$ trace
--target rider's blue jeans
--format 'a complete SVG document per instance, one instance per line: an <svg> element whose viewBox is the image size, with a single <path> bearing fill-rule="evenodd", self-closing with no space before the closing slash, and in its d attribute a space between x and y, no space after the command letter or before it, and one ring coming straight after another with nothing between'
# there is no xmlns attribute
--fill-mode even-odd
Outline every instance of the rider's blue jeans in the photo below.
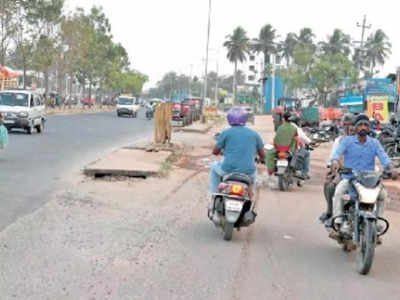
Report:
<svg viewBox="0 0 400 300"><path fill-rule="evenodd" d="M221 178L229 173L224 172L221 167L223 161L217 161L212 164L210 171L210 184L209 189L210 193L217 193L218 191L218 186L221 182ZM255 173L251 175L253 182L255 182L256 176L256 171Z"/></svg>

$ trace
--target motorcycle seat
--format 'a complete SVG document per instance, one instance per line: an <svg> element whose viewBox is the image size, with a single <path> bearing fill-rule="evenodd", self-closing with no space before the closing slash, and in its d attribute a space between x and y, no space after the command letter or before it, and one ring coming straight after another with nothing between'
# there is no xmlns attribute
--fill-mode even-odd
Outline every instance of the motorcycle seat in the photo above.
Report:
<svg viewBox="0 0 400 300"><path fill-rule="evenodd" d="M252 178L248 175L239 173L230 173L232 174L228 174L222 177L224 182L229 181L236 181L249 185L251 185L253 182Z"/></svg>

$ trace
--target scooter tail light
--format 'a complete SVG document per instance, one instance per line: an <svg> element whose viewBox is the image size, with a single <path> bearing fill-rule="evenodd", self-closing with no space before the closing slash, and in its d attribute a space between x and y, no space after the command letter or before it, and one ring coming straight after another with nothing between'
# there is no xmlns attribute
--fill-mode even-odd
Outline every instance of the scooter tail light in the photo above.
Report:
<svg viewBox="0 0 400 300"><path fill-rule="evenodd" d="M278 158L281 159L287 159L288 158L288 154L285 152L279 152L278 154Z"/></svg>
<svg viewBox="0 0 400 300"><path fill-rule="evenodd" d="M242 185L234 184L230 186L230 191L229 191L231 195L243 196L245 192L245 190L243 186Z"/></svg>

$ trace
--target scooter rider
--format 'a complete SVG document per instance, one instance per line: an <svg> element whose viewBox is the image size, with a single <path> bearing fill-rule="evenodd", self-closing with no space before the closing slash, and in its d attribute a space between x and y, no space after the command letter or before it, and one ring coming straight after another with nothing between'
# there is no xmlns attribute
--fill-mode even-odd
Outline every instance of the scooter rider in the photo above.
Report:
<svg viewBox="0 0 400 300"><path fill-rule="evenodd" d="M378 157L386 172L391 173L393 179L397 178L397 174L393 167L389 158L383 149L379 141L372 137L368 136L370 125L369 119L365 114L361 114L356 117L354 123L357 135L344 137L339 146L332 156L332 167L331 167L333 174L337 173L340 167L340 161L344 156L344 166L351 168L355 171L375 171L375 158ZM343 212L343 201L342 199L345 193L349 188L351 175L343 175L342 179L337 186L333 199L333 216L341 215ZM382 189L377 202L377 213L379 217L383 217L384 209L384 202L387 196L386 190ZM340 218L335 218L335 223L341 227L341 231L345 232L349 232L350 228L349 224L343 223L343 219L339 217Z"/></svg>
<svg viewBox="0 0 400 300"><path fill-rule="evenodd" d="M214 155L218 155L223 152L224 157L223 160L213 163L210 172L210 185L209 190L211 194L209 201L209 210L212 206L212 194L217 192L222 177L227 174L236 172L250 175L255 182L256 172L256 168L255 161L257 153L261 162L265 164L265 158L264 145L261 137L257 132L245 126L247 119L247 114L243 108L239 107L233 107L228 111L227 120L231 127L223 131L219 136L216 144L212 152Z"/></svg>

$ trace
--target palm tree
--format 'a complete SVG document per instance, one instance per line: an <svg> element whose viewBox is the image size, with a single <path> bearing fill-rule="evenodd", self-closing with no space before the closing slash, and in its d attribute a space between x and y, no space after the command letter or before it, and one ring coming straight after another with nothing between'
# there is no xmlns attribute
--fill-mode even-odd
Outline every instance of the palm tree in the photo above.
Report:
<svg viewBox="0 0 400 300"><path fill-rule="evenodd" d="M281 57L285 59L287 64L288 67L290 63L290 61L294 56L294 54L295 48L298 42L297 36L295 33L289 32L291 33L288 33L284 41L279 44L279 50Z"/></svg>
<svg viewBox="0 0 400 300"><path fill-rule="evenodd" d="M366 51L365 58L365 62L369 69L370 74L372 75L374 74L374 70L377 65L383 66L386 60L391 53L391 44L386 34L379 28L376 32L369 36L367 40L365 45Z"/></svg>
<svg viewBox="0 0 400 300"><path fill-rule="evenodd" d="M240 26L233 30L233 34L226 36L226 40L223 45L228 50L227 57L230 62L234 63L233 87L234 99L236 103L236 93L237 89L236 85L237 67L238 62L242 62L246 60L246 55L249 54L249 46L248 44L249 40L246 31Z"/></svg>
<svg viewBox="0 0 400 300"><path fill-rule="evenodd" d="M328 37L328 41L326 42L320 42L319 44L321 48L321 49L325 54L329 54L333 55L338 54L342 54L346 56L347 58L350 53L350 42L351 40L350 35L345 34L342 30L338 29L335 29L332 35Z"/></svg>
<svg viewBox="0 0 400 300"><path fill-rule="evenodd" d="M298 43L302 46L310 49L314 51L316 50L316 47L314 43L315 34L313 33L311 28L306 27L301 29L298 38Z"/></svg>
<svg viewBox="0 0 400 300"><path fill-rule="evenodd" d="M272 26L271 24L267 24L261 28L258 39L254 39L252 42L252 50L253 50L258 53L262 52L264 55L264 62L265 66L269 65L270 63L270 55L276 53L276 48L274 40L275 40L276 36L276 31Z"/></svg>

